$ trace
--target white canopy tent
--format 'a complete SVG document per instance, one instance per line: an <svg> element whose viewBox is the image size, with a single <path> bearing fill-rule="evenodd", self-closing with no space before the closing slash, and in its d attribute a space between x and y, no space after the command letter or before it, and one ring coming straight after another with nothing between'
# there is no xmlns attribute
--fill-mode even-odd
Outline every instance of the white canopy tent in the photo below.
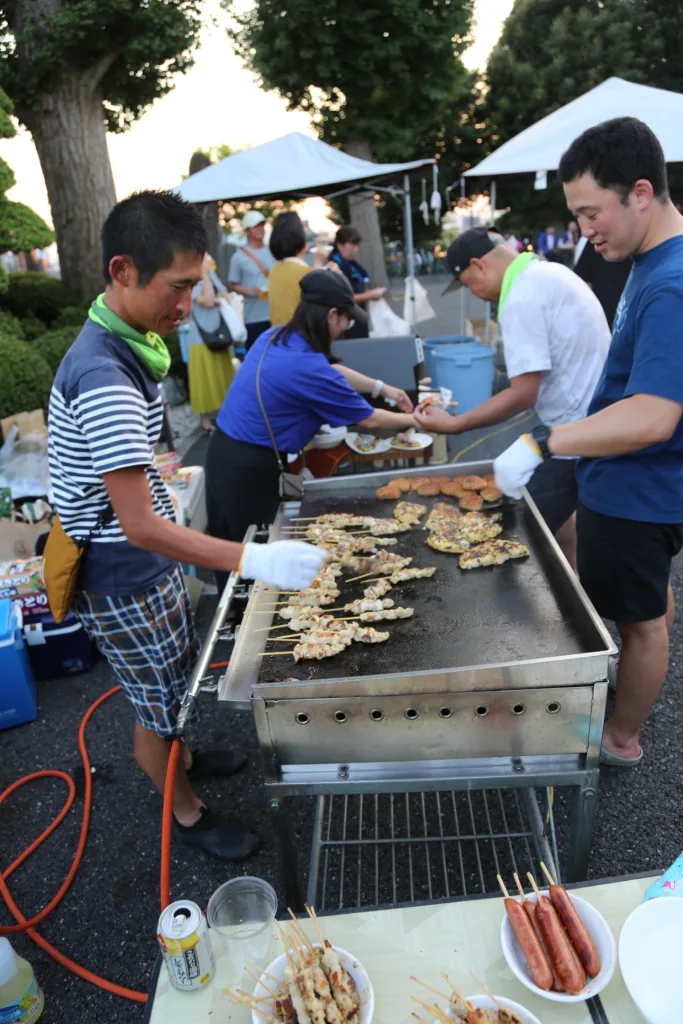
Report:
<svg viewBox="0 0 683 1024"><path fill-rule="evenodd" d="M314 196L332 198L358 191L386 191L404 199L406 265L414 324L414 270L412 220L410 197L410 172L435 164L435 159L425 159L403 163L378 164L349 155L323 142L295 132L227 157L190 176L174 190L191 203L285 199L302 199ZM392 179L397 182L403 178L402 185L391 184Z"/></svg>

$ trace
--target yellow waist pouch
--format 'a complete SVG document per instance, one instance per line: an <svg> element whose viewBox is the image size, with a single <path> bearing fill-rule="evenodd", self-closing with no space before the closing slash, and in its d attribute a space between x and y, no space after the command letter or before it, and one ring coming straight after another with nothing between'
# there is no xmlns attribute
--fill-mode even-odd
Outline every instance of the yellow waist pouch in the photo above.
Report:
<svg viewBox="0 0 683 1024"><path fill-rule="evenodd" d="M97 525L86 539L76 540L67 535L62 526L59 515L55 518L44 549L43 574L51 614L57 623L61 623L66 617L73 603L77 585L81 560L89 542L113 519L113 510L110 504L99 517Z"/></svg>

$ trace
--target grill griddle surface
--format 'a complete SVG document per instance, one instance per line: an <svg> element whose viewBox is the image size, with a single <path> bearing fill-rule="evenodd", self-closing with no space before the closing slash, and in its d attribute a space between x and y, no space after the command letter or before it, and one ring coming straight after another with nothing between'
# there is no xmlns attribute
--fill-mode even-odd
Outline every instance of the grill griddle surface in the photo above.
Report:
<svg viewBox="0 0 683 1024"><path fill-rule="evenodd" d="M516 539L527 545L531 553L528 559L508 561L504 565L461 571L457 556L440 553L425 544L429 532L418 525L410 533L396 534L397 544L386 549L412 558L414 567L436 566L436 572L431 579L418 579L394 586L386 597L393 599L395 606L414 607L414 616L410 619L367 624L391 633L389 641L371 646L355 642L338 655L318 661L295 662L292 656L262 658L258 683L281 682L287 679L312 680L433 670L513 662L586 653L586 647L568 603L552 590L544 566L548 559L534 535L528 529L522 505L510 505L503 510L501 539ZM390 519L396 504L371 497L304 498L298 517L312 517L335 511ZM337 582L342 593L332 607L336 608L363 596L368 579L346 584L344 579L357 574L347 569ZM431 507L438 501L453 504L443 497L428 499L408 494L404 499ZM276 631L265 650L277 651ZM278 617L273 624L284 623Z"/></svg>

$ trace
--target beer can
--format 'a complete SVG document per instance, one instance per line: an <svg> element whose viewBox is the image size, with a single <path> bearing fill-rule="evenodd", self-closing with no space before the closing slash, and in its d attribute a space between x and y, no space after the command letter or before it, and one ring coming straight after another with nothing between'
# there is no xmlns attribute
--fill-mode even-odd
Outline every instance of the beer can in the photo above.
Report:
<svg viewBox="0 0 683 1024"><path fill-rule="evenodd" d="M215 975L215 960L204 914L196 903L182 899L171 904L161 914L158 925L158 940L167 969L172 986L180 992L194 992L202 990Z"/></svg>

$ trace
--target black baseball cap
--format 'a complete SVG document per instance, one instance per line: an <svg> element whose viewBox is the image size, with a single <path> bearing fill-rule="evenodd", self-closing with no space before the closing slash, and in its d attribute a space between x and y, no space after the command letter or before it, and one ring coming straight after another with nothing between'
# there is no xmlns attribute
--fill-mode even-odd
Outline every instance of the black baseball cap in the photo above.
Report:
<svg viewBox="0 0 683 1024"><path fill-rule="evenodd" d="M357 322L366 323L369 318L368 313L356 304L354 293L348 280L342 272L326 269L318 269L306 273L300 281L301 300L330 308L335 308L348 314L350 318Z"/></svg>
<svg viewBox="0 0 683 1024"><path fill-rule="evenodd" d="M481 258L495 248L496 244L488 235L494 230L488 226L480 226L465 231L449 245L446 258L449 269L454 275L454 279L444 291L443 296L463 285L460 279L460 273L466 269L473 258Z"/></svg>

